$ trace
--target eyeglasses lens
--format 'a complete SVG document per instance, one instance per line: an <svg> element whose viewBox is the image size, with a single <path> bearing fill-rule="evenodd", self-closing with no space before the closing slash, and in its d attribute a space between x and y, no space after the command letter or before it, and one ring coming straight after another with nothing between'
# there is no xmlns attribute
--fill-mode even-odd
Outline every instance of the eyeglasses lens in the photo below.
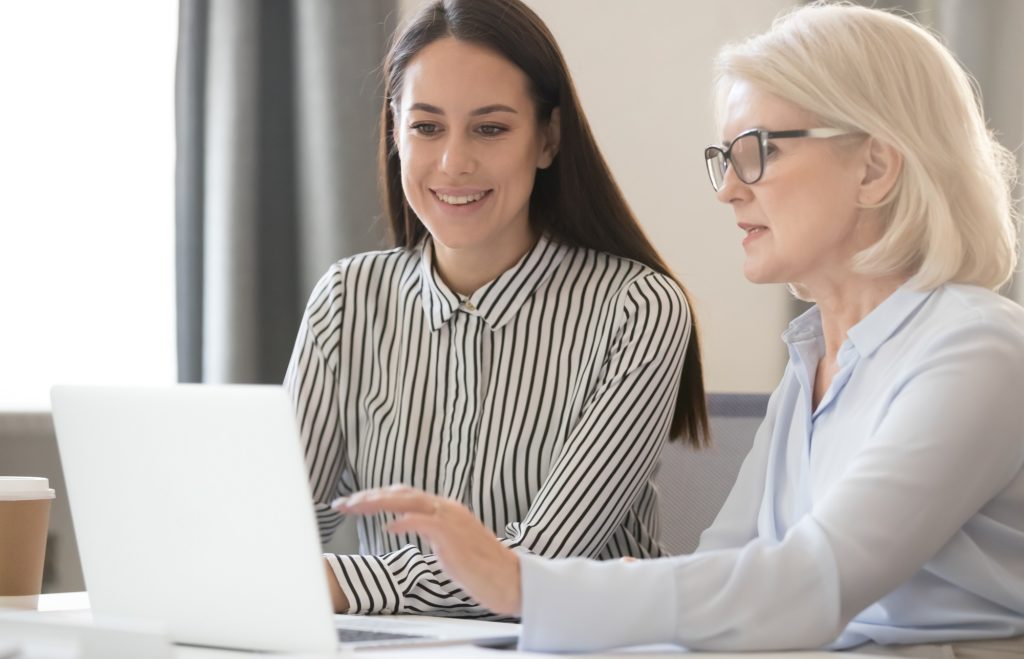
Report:
<svg viewBox="0 0 1024 659"><path fill-rule="evenodd" d="M706 164L711 181L715 190L719 190L723 186L727 165L727 161L722 150L714 147L710 147L705 150Z"/></svg>
<svg viewBox="0 0 1024 659"><path fill-rule="evenodd" d="M753 133L736 139L731 146L730 157L738 178L745 183L752 183L758 180L762 173L763 164L761 154L759 134Z"/></svg>

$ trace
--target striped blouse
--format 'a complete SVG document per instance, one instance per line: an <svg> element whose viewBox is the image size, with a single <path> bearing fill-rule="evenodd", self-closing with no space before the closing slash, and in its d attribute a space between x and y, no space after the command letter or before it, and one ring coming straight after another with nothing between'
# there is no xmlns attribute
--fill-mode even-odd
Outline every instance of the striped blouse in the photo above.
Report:
<svg viewBox="0 0 1024 659"><path fill-rule="evenodd" d="M402 483L463 502L509 547L549 557L583 556L602 559L661 556L653 472L668 434L691 324L687 304L674 281L635 261L542 239L514 266L467 298L452 292L434 271L432 244L359 255L336 262L316 285L304 315L285 380L296 408L321 536L328 540L342 519L328 507L333 498L358 490ZM361 556L327 556L353 613L413 613L481 617L489 614L446 576L425 542L413 535L391 535L384 527L395 516L383 514L358 519Z"/></svg>

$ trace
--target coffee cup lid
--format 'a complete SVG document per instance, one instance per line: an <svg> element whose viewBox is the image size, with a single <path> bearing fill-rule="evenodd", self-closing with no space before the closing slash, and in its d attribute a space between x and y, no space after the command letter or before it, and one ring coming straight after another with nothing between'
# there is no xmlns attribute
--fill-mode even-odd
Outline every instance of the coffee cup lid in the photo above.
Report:
<svg viewBox="0 0 1024 659"><path fill-rule="evenodd" d="M0 476L0 501L30 500L39 499L52 499L56 496L54 490L49 488L48 479L40 477L24 477Z"/></svg>

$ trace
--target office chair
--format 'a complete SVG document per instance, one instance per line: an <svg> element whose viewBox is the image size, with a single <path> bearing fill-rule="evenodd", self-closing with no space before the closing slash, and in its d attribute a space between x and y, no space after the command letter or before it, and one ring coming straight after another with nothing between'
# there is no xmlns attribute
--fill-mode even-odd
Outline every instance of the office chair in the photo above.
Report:
<svg viewBox="0 0 1024 659"><path fill-rule="evenodd" d="M695 450L679 442L668 443L663 451L660 465L656 474L656 485L659 497L659 514L662 545L672 555L690 553L696 549L701 532L711 525L731 489L743 460L751 447L755 433L765 415L769 394L739 394L713 393L708 395L709 416L712 446L707 449Z"/></svg>

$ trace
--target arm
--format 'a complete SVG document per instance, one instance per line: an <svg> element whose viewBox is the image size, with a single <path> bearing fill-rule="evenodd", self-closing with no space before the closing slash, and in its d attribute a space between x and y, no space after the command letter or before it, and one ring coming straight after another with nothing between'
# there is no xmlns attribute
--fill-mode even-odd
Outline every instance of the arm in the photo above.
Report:
<svg viewBox="0 0 1024 659"><path fill-rule="evenodd" d="M283 385L291 394L300 433L321 539L326 543L342 520L329 506L331 499L352 491L354 486L347 460L341 428L337 395L338 377L337 329L340 325L338 318L342 310L343 273L333 268L315 286L301 323Z"/></svg>
<svg viewBox="0 0 1024 659"><path fill-rule="evenodd" d="M603 364L596 385L524 519L507 525L505 541L507 546L550 557L593 556L602 551L651 476L668 435L683 366L683 360L690 331L688 310L680 292L666 277L648 276L631 285L623 295L622 312L625 318Z"/></svg>
<svg viewBox="0 0 1024 659"><path fill-rule="evenodd" d="M778 544L756 539L742 547L713 550L691 556L632 564L573 561L544 562L522 557L524 647L548 650L585 650L644 642L675 642L699 650L759 650L815 648L832 641L858 612L901 585L947 544L962 526L1016 477L1024 464L1024 410L1017 400L1024 384L1024 348L1013 329L964 327L946 333L905 381L878 430L864 442L840 480ZM608 606L609 583L615 583L614 607ZM579 629L585 619L589 632Z"/></svg>
<svg viewBox="0 0 1024 659"><path fill-rule="evenodd" d="M680 292L666 277L646 276L632 283L623 293L618 328L588 401L523 520L507 525L502 543L517 550L549 556L595 555L603 549L652 473L668 430L678 388L689 327L688 312ZM450 579L445 562L410 547L379 557L335 556L341 586L357 613L379 612L453 610L463 615L482 615L488 611Z"/></svg>
<svg viewBox="0 0 1024 659"><path fill-rule="evenodd" d="M341 507L359 514L387 510L405 514L393 528L425 534L458 580L494 610L523 611L523 648L534 650L583 651L642 643L679 643L695 649L726 650L814 649L834 640L852 616L904 582L946 544L962 525L1019 474L1024 462L1024 408L1016 399L1024 383L1024 346L1008 332L982 332L970 327L956 329L908 379L884 421L855 457L848 470L827 495L778 543L754 540L741 547L717 549L693 555L647 561L544 560L507 551L479 523L463 517L455 524L431 513L436 497L411 491L380 491L356 494ZM496 567L517 557L522 580L516 583L512 571ZM485 557L474 561L465 557L470 551ZM966 376L973 383L969 393L962 386Z"/></svg>

